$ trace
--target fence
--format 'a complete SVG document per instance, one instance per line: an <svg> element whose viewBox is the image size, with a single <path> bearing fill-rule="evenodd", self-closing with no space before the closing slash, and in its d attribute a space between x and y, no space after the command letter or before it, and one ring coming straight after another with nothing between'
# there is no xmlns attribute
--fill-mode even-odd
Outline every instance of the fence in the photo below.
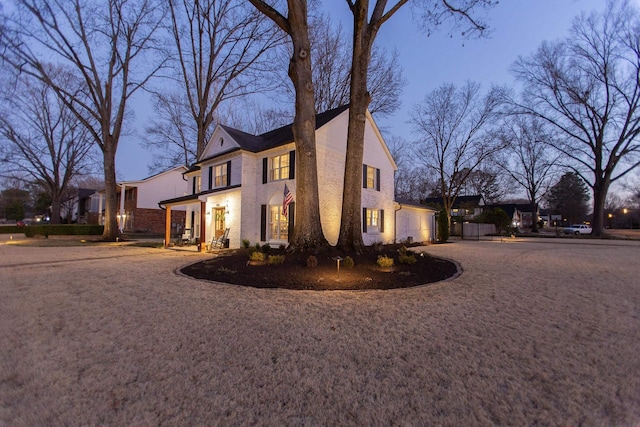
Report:
<svg viewBox="0 0 640 427"><path fill-rule="evenodd" d="M487 236L496 234L496 226L492 224L464 223L465 224L455 223L453 225L451 235L455 235L462 236L463 239L474 240L485 240Z"/></svg>

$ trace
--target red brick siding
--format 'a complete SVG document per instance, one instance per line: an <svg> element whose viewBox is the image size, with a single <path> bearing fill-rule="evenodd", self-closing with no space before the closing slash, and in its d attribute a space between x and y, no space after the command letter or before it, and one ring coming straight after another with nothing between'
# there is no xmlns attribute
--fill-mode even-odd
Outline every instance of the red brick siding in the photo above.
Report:
<svg viewBox="0 0 640 427"><path fill-rule="evenodd" d="M129 231L147 231L153 233L165 233L165 221L166 211L159 209L146 209L138 208L133 211L134 219L134 229ZM171 220L172 224L178 223L184 226L186 213L183 211L171 210Z"/></svg>

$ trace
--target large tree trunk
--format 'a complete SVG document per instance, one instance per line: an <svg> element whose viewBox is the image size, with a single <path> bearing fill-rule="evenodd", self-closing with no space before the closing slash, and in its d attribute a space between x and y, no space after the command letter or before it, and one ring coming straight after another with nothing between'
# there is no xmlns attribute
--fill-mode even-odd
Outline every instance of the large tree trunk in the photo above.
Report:
<svg viewBox="0 0 640 427"><path fill-rule="evenodd" d="M55 189L50 189L51 193L51 209L50 224L60 224L60 216L61 196L59 192Z"/></svg>
<svg viewBox="0 0 640 427"><path fill-rule="evenodd" d="M102 239L106 241L115 241L119 233L117 219L118 204L115 160L116 149L111 142L110 137L106 137L110 139L105 140L103 155L104 167L105 195L105 214L104 229Z"/></svg>
<svg viewBox="0 0 640 427"><path fill-rule="evenodd" d="M593 207L592 230L592 235L600 237L605 234L604 221L604 209L606 196L610 185L608 179L600 179L596 178L596 181L593 187Z"/></svg>
<svg viewBox="0 0 640 427"><path fill-rule="evenodd" d="M320 219L315 131L316 127L316 116L310 54L310 44L308 33L306 2L294 0L289 2L289 15L288 19L292 30L290 35L293 43L293 53L289 67L289 75L294 85L296 94L295 105L295 117L293 125L293 134L296 146L296 219L289 249L295 251L302 251L308 249L322 249L329 246L323 233Z"/></svg>
<svg viewBox="0 0 640 427"><path fill-rule="evenodd" d="M530 197L530 203L532 215L532 223L531 232L534 233L539 233L537 221L538 223L537 209L535 193L534 192L530 192L529 199Z"/></svg>
<svg viewBox="0 0 640 427"><path fill-rule="evenodd" d="M345 250L352 250L358 253L362 252L364 245L362 237L362 176L366 113L370 100L370 96L367 87L367 80L372 41L375 37L375 31L369 31L367 2L359 2L354 9L354 31L350 93L349 116L345 168L341 223L338 246Z"/></svg>

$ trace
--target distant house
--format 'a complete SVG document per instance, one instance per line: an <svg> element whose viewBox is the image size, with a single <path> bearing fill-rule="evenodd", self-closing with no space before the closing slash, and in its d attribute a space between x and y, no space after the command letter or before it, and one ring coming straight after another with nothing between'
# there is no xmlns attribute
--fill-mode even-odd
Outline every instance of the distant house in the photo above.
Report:
<svg viewBox="0 0 640 427"><path fill-rule="evenodd" d="M521 229L527 229L532 227L532 215L531 204L527 203L522 204L516 203L509 204L493 204L484 206L487 209L492 209L499 208L505 211L511 220L512 222L511 226ZM539 217L538 206L536 203L536 213Z"/></svg>
<svg viewBox="0 0 640 427"><path fill-rule="evenodd" d="M296 153L291 124L260 135L253 135L218 124L199 159L184 175L189 181L190 195L164 199L159 203L167 209L167 216L173 209L186 206L186 228L201 242L210 242L228 232L229 247L240 247L243 240L278 246L287 244L295 223L297 192ZM361 205L363 242L368 245L378 242L390 242L411 239L417 242L427 242L433 239L434 210L424 206L399 203L394 200L394 173L397 167L371 115L366 115ZM316 115L316 144L321 226L326 239L333 245L337 243L340 227L349 108L345 106ZM286 189L291 193L285 216L283 207Z"/></svg>
<svg viewBox="0 0 640 427"><path fill-rule="evenodd" d="M478 195L465 196L457 196L452 207L451 206L450 214L452 218L461 218L466 221L470 220L481 213L485 204L482 196ZM420 203L424 205L441 208L444 206L443 197L430 197L421 200Z"/></svg>
<svg viewBox="0 0 640 427"><path fill-rule="evenodd" d="M94 224L98 224L98 202L93 196L96 191L95 189L79 188L73 192L72 195L61 203L60 211L60 215L63 223Z"/></svg>
<svg viewBox="0 0 640 427"><path fill-rule="evenodd" d="M117 183L117 196L119 200L117 214L118 226L121 232L130 232L165 233L165 211L157 204L161 200L168 197L182 196L188 192L188 184L183 175L188 169L183 166L179 166L137 181L122 181ZM89 196L91 209L87 214L88 222L95 224L104 224L105 191L100 189ZM185 214L184 209L177 209L172 214L169 225L176 233L184 229Z"/></svg>

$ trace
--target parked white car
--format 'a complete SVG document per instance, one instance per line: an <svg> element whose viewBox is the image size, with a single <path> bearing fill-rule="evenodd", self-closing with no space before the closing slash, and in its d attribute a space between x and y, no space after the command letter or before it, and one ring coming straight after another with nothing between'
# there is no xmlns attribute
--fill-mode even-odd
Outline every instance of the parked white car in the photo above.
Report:
<svg viewBox="0 0 640 427"><path fill-rule="evenodd" d="M587 234L591 234L593 229L589 226L585 224L573 224L568 227L563 229L563 233L566 234L572 234L576 235Z"/></svg>

